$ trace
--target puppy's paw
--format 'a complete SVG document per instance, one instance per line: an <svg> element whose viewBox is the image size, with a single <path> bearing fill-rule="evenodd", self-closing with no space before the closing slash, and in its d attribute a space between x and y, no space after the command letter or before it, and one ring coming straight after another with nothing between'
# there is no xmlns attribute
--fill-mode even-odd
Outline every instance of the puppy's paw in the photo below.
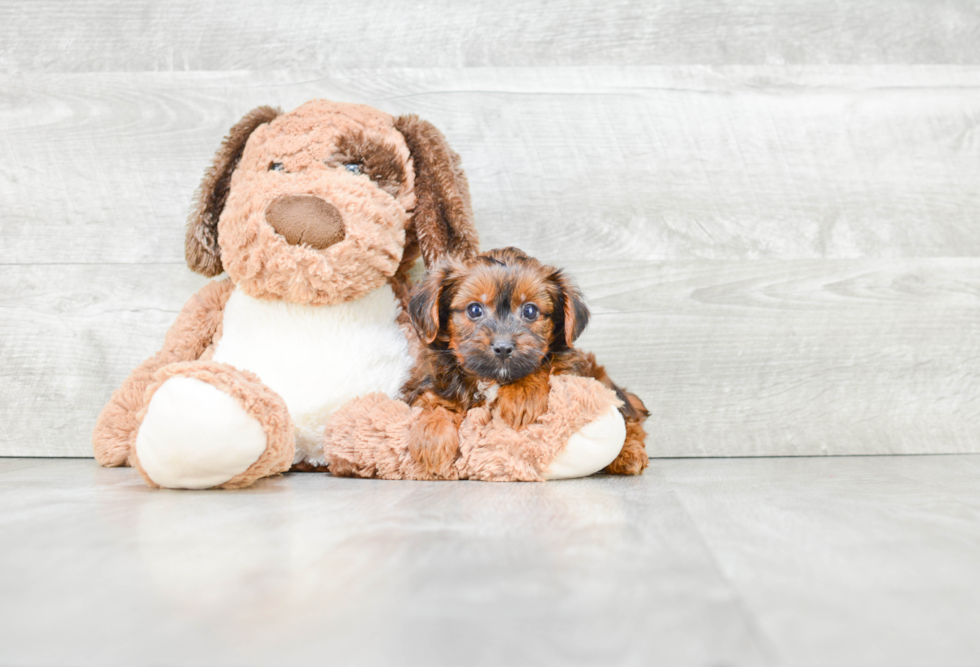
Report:
<svg viewBox="0 0 980 667"><path fill-rule="evenodd" d="M645 433L641 423L635 422L626 422L627 434L622 450L615 460L605 469L607 473L617 475L627 475L631 476L640 475L648 465L649 461L645 446Z"/></svg>
<svg viewBox="0 0 980 667"><path fill-rule="evenodd" d="M516 430L521 430L538 420L547 410L548 406L549 390L548 375L543 372L538 372L510 384L499 387L494 407L494 413Z"/></svg>
<svg viewBox="0 0 980 667"><path fill-rule="evenodd" d="M410 454L430 479L456 479L453 465L459 453L459 432L460 416L442 407L424 410L409 431L408 449Z"/></svg>
<svg viewBox="0 0 980 667"><path fill-rule="evenodd" d="M515 430L522 430L534 422L544 414L545 410L536 409L536 405L519 401L498 402L497 409L497 415Z"/></svg>

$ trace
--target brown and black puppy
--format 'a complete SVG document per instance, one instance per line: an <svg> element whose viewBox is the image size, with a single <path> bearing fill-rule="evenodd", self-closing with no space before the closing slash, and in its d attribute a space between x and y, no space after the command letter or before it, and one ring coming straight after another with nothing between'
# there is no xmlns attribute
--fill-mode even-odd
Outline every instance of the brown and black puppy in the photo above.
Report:
<svg viewBox="0 0 980 667"><path fill-rule="evenodd" d="M628 430L622 453L606 468L608 473L630 475L640 474L648 464L642 423L649 414L638 397L615 385L593 355L571 347L588 323L589 313L580 293L562 271L544 264L513 247L489 251L469 260L450 259L435 267L412 293L408 314L425 348L402 394L409 405L423 407L422 415L413 426L409 444L411 455L433 475L445 474L459 451L458 429L468 409L485 405L516 429L522 429L547 411L551 373L592 377L617 393L623 404L620 409Z"/></svg>

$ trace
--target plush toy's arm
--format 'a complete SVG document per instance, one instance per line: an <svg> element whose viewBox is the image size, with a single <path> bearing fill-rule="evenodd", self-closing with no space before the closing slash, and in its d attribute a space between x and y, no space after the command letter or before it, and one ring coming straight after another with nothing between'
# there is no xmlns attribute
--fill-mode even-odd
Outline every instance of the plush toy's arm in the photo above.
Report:
<svg viewBox="0 0 980 667"><path fill-rule="evenodd" d="M171 363L201 359L220 331L224 306L234 287L229 279L208 283L188 301L167 333L162 349L133 370L111 397L98 418L93 433L93 447L96 459L104 467L127 465L133 436L137 425L136 415L143 406L145 389L158 369Z"/></svg>
<svg viewBox="0 0 980 667"><path fill-rule="evenodd" d="M460 479L476 479L488 481L539 481L584 476L600 471L617 458L627 437L627 428L619 409L621 402L613 392L592 378L565 375L551 377L547 411L535 422L517 431L502 417L483 407L470 409L459 430L460 455L454 466ZM324 452L331 471L334 475L396 479L433 479L409 453L409 432L422 411L378 393L351 400L334 413L326 427Z"/></svg>

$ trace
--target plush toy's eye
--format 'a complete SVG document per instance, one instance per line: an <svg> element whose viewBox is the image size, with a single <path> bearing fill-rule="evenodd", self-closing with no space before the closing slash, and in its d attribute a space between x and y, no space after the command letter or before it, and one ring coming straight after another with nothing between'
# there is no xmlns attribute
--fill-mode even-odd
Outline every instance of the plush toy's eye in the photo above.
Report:
<svg viewBox="0 0 980 667"><path fill-rule="evenodd" d="M269 166L269 171L284 172L284 167L281 162L272 162Z"/></svg>
<svg viewBox="0 0 980 667"><path fill-rule="evenodd" d="M523 318L529 321L533 321L537 318L539 314L539 310L537 306L533 304L525 304L522 309L521 313Z"/></svg>
<svg viewBox="0 0 980 667"><path fill-rule="evenodd" d="M346 170L355 175L360 175L362 172L362 165L359 163L348 163L343 166Z"/></svg>
<svg viewBox="0 0 980 667"><path fill-rule="evenodd" d="M482 305L474 302L468 305L466 310L467 314L470 318L474 320L480 318L484 313L484 309Z"/></svg>

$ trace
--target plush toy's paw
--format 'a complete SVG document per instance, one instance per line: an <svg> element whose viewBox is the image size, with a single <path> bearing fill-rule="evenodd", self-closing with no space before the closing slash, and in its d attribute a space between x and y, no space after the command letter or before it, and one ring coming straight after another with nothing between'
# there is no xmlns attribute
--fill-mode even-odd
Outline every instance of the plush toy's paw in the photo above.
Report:
<svg viewBox="0 0 980 667"><path fill-rule="evenodd" d="M145 408L137 417L140 422L132 457L133 464L151 485L169 488L198 489L215 487L236 488L247 486L259 478L287 470L294 458L294 440L292 423L283 400L254 375L220 363L196 361L167 365L155 373L153 382L146 389Z"/></svg>
<svg viewBox="0 0 980 667"><path fill-rule="evenodd" d="M539 419L522 430L516 431L502 419L482 409L469 411L460 430L461 454L459 464L461 477L491 481L537 481L586 476L601 470L614 460L622 448L625 436L624 420L617 409L620 403L613 392L591 378L564 376L551 376L547 410Z"/></svg>
<svg viewBox="0 0 980 667"><path fill-rule="evenodd" d="M620 453L626 436L626 427L623 417L616 406L611 406L607 411L572 434L563 450L550 462L541 475L547 480L575 478L589 475L601 470L615 460Z"/></svg>

